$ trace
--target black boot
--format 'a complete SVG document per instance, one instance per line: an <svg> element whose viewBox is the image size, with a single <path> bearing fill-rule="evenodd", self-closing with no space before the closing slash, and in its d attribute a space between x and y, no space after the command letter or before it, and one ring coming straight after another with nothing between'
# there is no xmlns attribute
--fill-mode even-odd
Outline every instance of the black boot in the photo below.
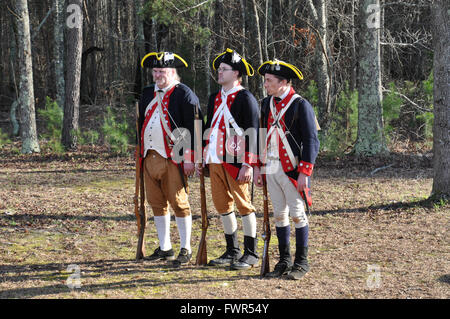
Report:
<svg viewBox="0 0 450 319"><path fill-rule="evenodd" d="M287 245L279 244L280 258L279 262L276 264L273 271L266 274L265 277L270 278L278 278L289 273L292 267L292 264L290 251L290 247L289 242Z"/></svg>
<svg viewBox="0 0 450 319"><path fill-rule="evenodd" d="M307 259L308 247L297 247L296 253L295 256L294 264L292 267L292 269L287 276L288 279L297 280L301 279L309 270L308 260Z"/></svg>
<svg viewBox="0 0 450 319"><path fill-rule="evenodd" d="M252 268L258 261L258 256L256 252L257 250L257 238L255 238L248 236L244 236L244 253L242 257L238 260L230 265L232 270L240 270Z"/></svg>
<svg viewBox="0 0 450 319"><path fill-rule="evenodd" d="M225 234L226 246L226 250L224 254L218 258L212 260L207 264L210 266L228 266L239 259L242 255L241 251L240 250L237 238L237 232L236 230L233 234L229 235Z"/></svg>

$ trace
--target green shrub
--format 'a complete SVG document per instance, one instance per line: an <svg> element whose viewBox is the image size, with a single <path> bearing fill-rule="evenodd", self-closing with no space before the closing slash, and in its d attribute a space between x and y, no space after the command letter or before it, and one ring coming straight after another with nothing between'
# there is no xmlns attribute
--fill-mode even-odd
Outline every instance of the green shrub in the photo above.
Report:
<svg viewBox="0 0 450 319"><path fill-rule="evenodd" d="M94 145L98 142L99 138L99 133L96 131L92 130L82 131L78 130L74 130L73 133L77 138L77 141L79 145Z"/></svg>
<svg viewBox="0 0 450 319"><path fill-rule="evenodd" d="M427 80L422 81L423 95L424 93L425 108L433 111L434 105L434 100L433 102L434 95L433 91L434 85L434 79L433 72L431 72ZM420 123L423 128L424 135L425 139L432 139L432 131L434 119L434 113L431 111L424 111L423 113L416 116L416 118Z"/></svg>
<svg viewBox="0 0 450 319"><path fill-rule="evenodd" d="M116 116L110 107L107 107L107 112L103 122L102 131L104 135L105 141L109 147L112 152L119 154L126 154L129 143L129 127L128 123L124 120L120 122L116 121Z"/></svg>
<svg viewBox="0 0 450 319"><path fill-rule="evenodd" d="M58 105L56 101L52 101L49 97L46 97L45 109L38 109L38 114L44 119L45 125L44 132L40 134L40 137L47 140L47 144L43 146L43 150L48 150L56 153L60 153L64 152L64 148L61 142L61 136L63 120L63 111Z"/></svg>
<svg viewBox="0 0 450 319"><path fill-rule="evenodd" d="M382 104L383 108L384 132L386 137L388 138L394 130L394 128L392 125L392 121L399 118L402 105L404 103L402 98L398 95L398 91L396 87L394 82L389 82L389 90L388 94L384 95Z"/></svg>
<svg viewBox="0 0 450 319"><path fill-rule="evenodd" d="M0 127L0 148L1 148L5 145L11 142L8 137L8 134L7 133L3 133Z"/></svg>
<svg viewBox="0 0 450 319"><path fill-rule="evenodd" d="M318 104L318 90L316 82L313 80L311 80L306 90L303 94L304 97L309 101L312 106L316 108Z"/></svg>
<svg viewBox="0 0 450 319"><path fill-rule="evenodd" d="M338 95L336 102L336 108L330 121L328 129L326 131L325 129L326 135L319 133L319 137L321 144L321 149L329 154L333 156L342 154L355 142L357 135L358 113L358 92L355 90L351 91L347 81L343 90Z"/></svg>
<svg viewBox="0 0 450 319"><path fill-rule="evenodd" d="M383 110L384 128L385 136L389 139L394 132L405 134L403 137L428 141L432 140L432 131L434 115L433 112L433 73L431 72L427 80L417 83L406 81L397 85L393 82L389 83L389 92L383 96Z"/></svg>

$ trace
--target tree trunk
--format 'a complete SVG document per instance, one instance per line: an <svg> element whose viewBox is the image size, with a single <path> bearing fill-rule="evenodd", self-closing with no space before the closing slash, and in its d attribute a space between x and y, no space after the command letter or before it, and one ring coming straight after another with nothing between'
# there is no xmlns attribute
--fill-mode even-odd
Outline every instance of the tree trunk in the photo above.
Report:
<svg viewBox="0 0 450 319"><path fill-rule="evenodd" d="M71 22L68 23L67 36L67 41L68 45L67 50L67 56L66 60L67 70L65 101L62 136L62 143L66 149L76 149L77 145L77 140L75 132L78 130L80 93L81 68L83 39L82 35L83 29L82 0L71 0L70 4L75 5L71 15L70 14L67 20Z"/></svg>
<svg viewBox="0 0 450 319"><path fill-rule="evenodd" d="M448 40L450 37L450 25L449 21L450 9L450 3L446 0L436 0L432 6L433 26L432 30L433 34L434 56L434 116L433 137L434 159L434 176L433 181L432 194L438 198L450 199L450 106L450 91L449 87L450 79L450 44Z"/></svg>
<svg viewBox="0 0 450 319"><path fill-rule="evenodd" d="M241 10L241 17L242 29L241 27L242 33L242 39L241 43L240 54L245 58L247 58L246 55L247 42L246 41L246 1L242 0L240 0ZM244 75L243 80L243 85L244 87L248 87L248 77Z"/></svg>
<svg viewBox="0 0 450 319"><path fill-rule="evenodd" d="M356 89L357 75L357 62L356 45L355 28L356 30L355 15L356 0L352 0L351 3L351 57L351 65L350 90L352 91Z"/></svg>
<svg viewBox="0 0 450 319"><path fill-rule="evenodd" d="M65 94L64 66L64 38L65 22L64 18L65 6L65 0L54 0L55 13L54 36L54 67L56 87L56 100L58 104L62 109L64 108Z"/></svg>
<svg viewBox="0 0 450 319"><path fill-rule="evenodd" d="M142 68L140 65L141 60L145 55L145 42L144 27L144 23L143 19L139 14L140 10L142 9L144 4L143 0L134 1L135 9L134 7L135 13L135 32L137 35L137 41L135 45L135 49L137 54L137 64L135 82L135 94L140 95L145 82L145 74L146 69Z"/></svg>
<svg viewBox="0 0 450 319"><path fill-rule="evenodd" d="M35 112L34 90L33 83L33 76L31 50L30 25L27 1L25 0L17 0L15 7L15 12L20 19L17 20L18 44L18 51L20 71L19 98L19 103L21 111L21 127L22 147L21 152L25 154L36 152L40 152L37 134Z"/></svg>
<svg viewBox="0 0 450 319"><path fill-rule="evenodd" d="M255 67L255 72L260 65L262 65L263 61L262 45L259 18L257 8L256 0L252 0L253 6L253 12L255 20L255 25L257 37L257 44L258 52L257 50L258 62L258 66ZM265 91L264 89L262 77L258 76L258 94L257 99L262 99L265 95Z"/></svg>
<svg viewBox="0 0 450 319"><path fill-rule="evenodd" d="M359 43L359 63L358 86L359 97L358 106L358 136L355 147L355 152L357 155L368 156L380 154L387 152L383 130L382 105L381 76L380 49L380 9L379 0L363 0L360 7L360 31L361 35Z"/></svg>
<svg viewBox="0 0 450 319"><path fill-rule="evenodd" d="M16 75L16 70L15 66L17 62L17 29L16 24L14 20L15 19L13 15L11 15L11 21L14 28L11 28L10 41L11 45L10 54L10 71L9 73L11 78L10 83L12 83L14 92L14 100L11 106L10 113L10 119L12 126L12 130L13 128L12 134L14 137L19 136L20 130L20 126L16 116L17 111L18 107L19 97L19 91L17 86Z"/></svg>
<svg viewBox="0 0 450 319"><path fill-rule="evenodd" d="M308 0L307 3L310 14L314 21L315 27L318 31L318 35L322 40L322 45L319 39L317 40L315 50L314 62L318 93L318 119L324 133L328 127L328 121L331 114L331 96L330 92L331 88L331 80L329 74L329 67L327 59L328 49L327 19L326 0L321 0L317 1L317 5L315 7L312 0Z"/></svg>

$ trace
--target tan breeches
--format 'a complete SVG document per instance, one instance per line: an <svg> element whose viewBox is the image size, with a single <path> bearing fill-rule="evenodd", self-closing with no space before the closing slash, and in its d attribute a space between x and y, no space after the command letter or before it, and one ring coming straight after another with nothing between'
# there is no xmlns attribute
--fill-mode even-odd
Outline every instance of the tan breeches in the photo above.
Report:
<svg viewBox="0 0 450 319"><path fill-rule="evenodd" d="M209 164L212 198L215 207L220 214L224 214L233 211L235 202L238 211L241 216L245 216L255 211L254 207L251 203L251 198L249 192L249 183L240 183L232 178L221 164Z"/></svg>
<svg viewBox="0 0 450 319"><path fill-rule="evenodd" d="M188 197L187 178L185 178L187 192L184 188L178 168L173 162L163 157L157 152L153 150L149 150L144 160L144 179L147 201L151 206L155 217L156 216L163 216L168 213L169 203L174 211L176 217L185 217L190 215L190 207Z"/></svg>

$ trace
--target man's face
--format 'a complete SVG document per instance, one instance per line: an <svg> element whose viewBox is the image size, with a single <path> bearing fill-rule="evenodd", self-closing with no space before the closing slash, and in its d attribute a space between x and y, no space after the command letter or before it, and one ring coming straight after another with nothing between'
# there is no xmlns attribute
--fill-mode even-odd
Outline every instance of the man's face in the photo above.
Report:
<svg viewBox="0 0 450 319"><path fill-rule="evenodd" d="M234 71L230 65L223 63L222 62L217 70L218 72L218 83L221 85L225 85L233 82L237 80L239 72L238 71Z"/></svg>
<svg viewBox="0 0 450 319"><path fill-rule="evenodd" d="M171 84L174 78L175 69L171 68L153 68L152 72L153 80L157 85L158 87L162 89L166 87Z"/></svg>
<svg viewBox="0 0 450 319"><path fill-rule="evenodd" d="M277 77L272 74L266 73L264 76L264 86L266 90L268 95L279 96L284 92L284 89L287 84L287 81L285 80L280 81Z"/></svg>

